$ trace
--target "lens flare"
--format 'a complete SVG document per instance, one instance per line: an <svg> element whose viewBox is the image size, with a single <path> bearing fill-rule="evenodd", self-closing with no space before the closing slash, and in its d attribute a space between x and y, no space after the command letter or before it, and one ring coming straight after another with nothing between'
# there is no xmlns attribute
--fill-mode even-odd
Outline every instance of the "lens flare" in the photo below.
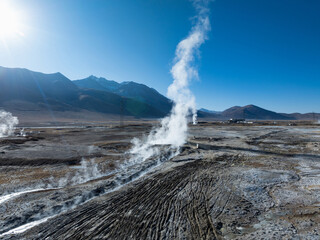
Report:
<svg viewBox="0 0 320 240"><path fill-rule="evenodd" d="M22 24L21 13L20 13L11 6L5 1L0 1L0 38L6 38L19 35L22 36L24 35L22 29Z"/></svg>

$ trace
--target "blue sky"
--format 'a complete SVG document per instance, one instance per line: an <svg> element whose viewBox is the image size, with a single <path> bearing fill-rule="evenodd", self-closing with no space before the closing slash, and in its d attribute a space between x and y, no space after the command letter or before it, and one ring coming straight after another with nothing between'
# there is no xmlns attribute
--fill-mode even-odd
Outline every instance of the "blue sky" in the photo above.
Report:
<svg viewBox="0 0 320 240"><path fill-rule="evenodd" d="M187 35L191 27L192 17L195 13L191 3L185 0L12 0L9 4L21 14L23 35L0 40L0 65L8 67L22 67L47 73L59 71L72 80L94 75L118 81L136 81L152 87L164 95L172 79L169 72L171 67L177 43ZM212 27L208 41L200 48L200 56L197 61L200 79L192 82L191 89L195 94L198 106L215 110L223 110L231 106L253 104L279 112L320 112L320 0L217 0L210 5L211 11L210 19Z"/></svg>

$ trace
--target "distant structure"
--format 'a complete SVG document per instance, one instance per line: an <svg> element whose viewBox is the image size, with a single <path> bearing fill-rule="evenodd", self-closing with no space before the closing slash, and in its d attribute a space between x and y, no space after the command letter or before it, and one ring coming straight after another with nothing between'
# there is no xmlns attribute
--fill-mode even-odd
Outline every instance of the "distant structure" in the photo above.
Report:
<svg viewBox="0 0 320 240"><path fill-rule="evenodd" d="M246 123L246 120L244 119L234 119L232 118L227 121L229 123Z"/></svg>

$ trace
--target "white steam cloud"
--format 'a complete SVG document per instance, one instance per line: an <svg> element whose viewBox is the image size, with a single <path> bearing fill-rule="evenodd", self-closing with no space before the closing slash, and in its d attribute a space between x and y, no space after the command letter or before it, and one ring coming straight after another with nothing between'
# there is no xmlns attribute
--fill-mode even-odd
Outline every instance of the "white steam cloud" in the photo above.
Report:
<svg viewBox="0 0 320 240"><path fill-rule="evenodd" d="M194 19L194 24L188 36L179 43L176 49L174 64L171 70L171 74L174 81L169 87L167 93L168 97L172 99L174 103L173 107L169 116L162 119L160 127L152 131L145 140L134 139L133 142L134 147L131 149L131 153L135 155L131 158L132 163L143 161L146 159L159 154L161 150L158 145L170 145L170 149L174 149L178 150L180 146L184 144L186 140L187 134L188 117L192 112L193 118L193 123L196 124L196 109L195 98L188 87L191 80L198 77L198 73L194 65L194 58L200 46L206 39L207 32L210 30L208 0L195 0L193 2L198 14Z"/></svg>
<svg viewBox="0 0 320 240"><path fill-rule="evenodd" d="M15 126L19 123L18 118L13 116L10 112L5 112L7 111L0 110L0 138L9 136L13 134L14 132Z"/></svg>

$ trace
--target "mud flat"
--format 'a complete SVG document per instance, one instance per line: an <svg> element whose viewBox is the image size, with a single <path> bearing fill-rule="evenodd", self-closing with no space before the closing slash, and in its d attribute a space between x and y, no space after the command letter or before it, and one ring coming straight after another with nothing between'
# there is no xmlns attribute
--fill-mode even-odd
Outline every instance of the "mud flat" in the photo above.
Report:
<svg viewBox="0 0 320 240"><path fill-rule="evenodd" d="M140 137L151 129L150 124L137 124L120 128L104 126L30 129L25 129L26 136L0 140L0 238L7 239L320 239L320 129L315 126L213 126L206 124L191 126L187 142L179 155L169 159L170 154L164 150L160 159L150 159L143 163L123 165L128 155L124 154L130 147L130 139L135 136Z"/></svg>

